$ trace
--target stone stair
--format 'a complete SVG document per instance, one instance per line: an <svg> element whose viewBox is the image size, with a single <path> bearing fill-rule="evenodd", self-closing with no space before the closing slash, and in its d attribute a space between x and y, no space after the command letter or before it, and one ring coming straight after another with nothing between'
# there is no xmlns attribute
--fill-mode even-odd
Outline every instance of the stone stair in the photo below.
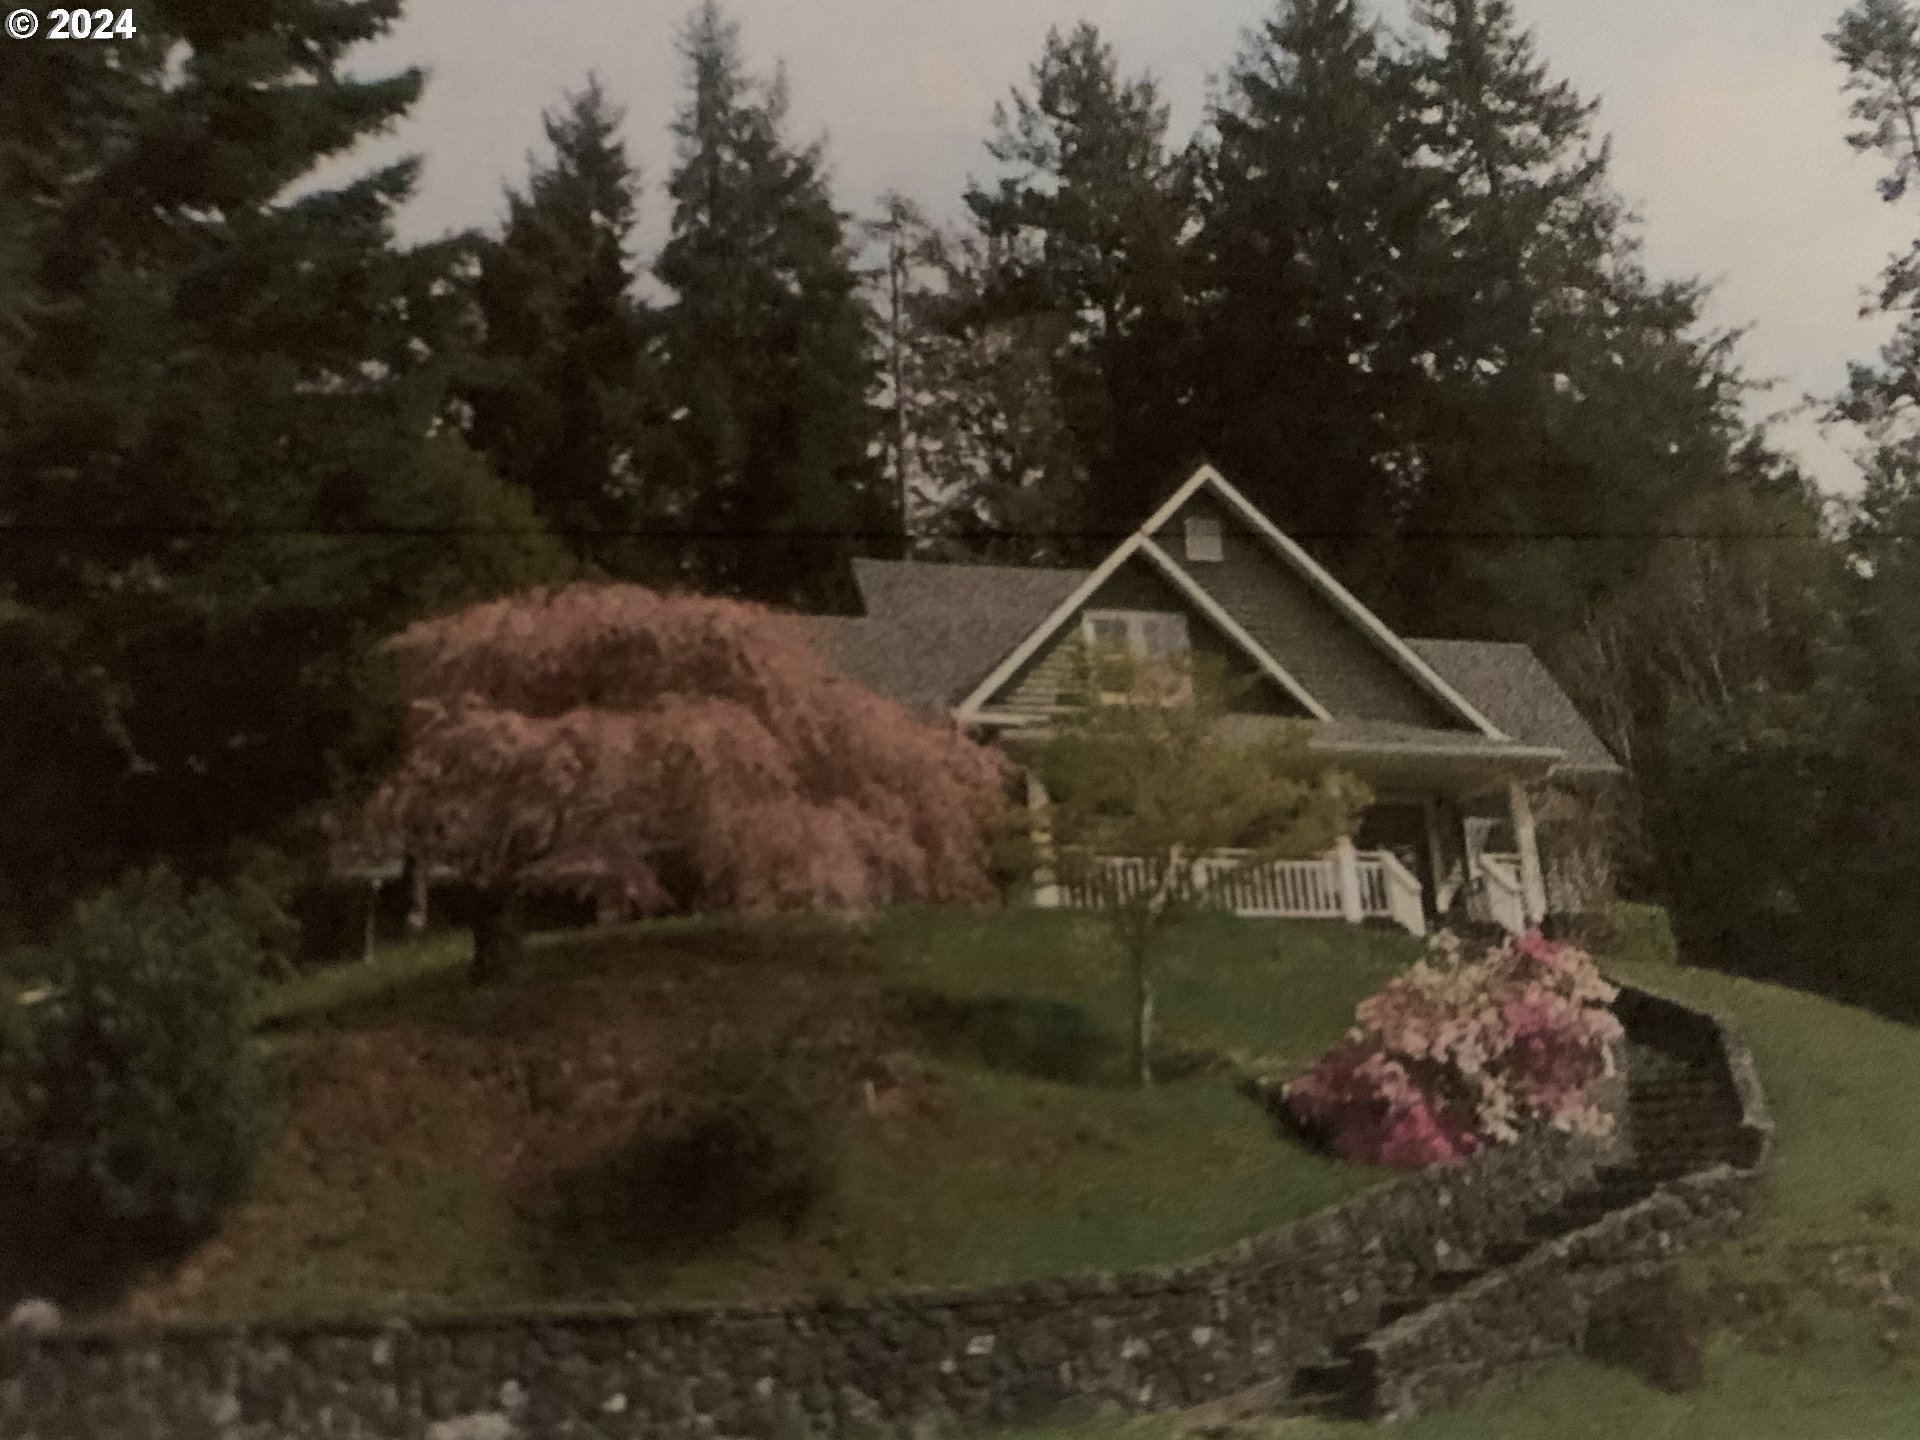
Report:
<svg viewBox="0 0 1920 1440"><path fill-rule="evenodd" d="M1336 1338L1329 1362L1299 1368L1285 1384L1271 1382L1221 1404L1220 1412L1241 1418L1313 1415L1359 1419L1370 1413L1373 1387L1363 1343L1377 1331L1415 1314L1496 1269L1513 1265L1541 1246L1645 1199L1674 1180L1723 1162L1743 1163L1740 1100L1718 1057L1683 1044L1667 1044L1657 1037L1630 1041L1627 1050L1628 1101L1626 1123L1633 1159L1595 1172L1592 1181L1529 1221L1524 1236L1493 1246L1473 1263L1433 1272L1413 1298L1381 1308L1372 1326ZM1185 1428L1201 1431L1231 1427L1189 1422Z"/></svg>

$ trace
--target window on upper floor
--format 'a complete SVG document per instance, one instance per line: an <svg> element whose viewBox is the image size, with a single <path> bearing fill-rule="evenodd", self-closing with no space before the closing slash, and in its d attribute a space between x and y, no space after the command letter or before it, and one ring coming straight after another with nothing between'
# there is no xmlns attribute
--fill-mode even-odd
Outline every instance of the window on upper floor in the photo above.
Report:
<svg viewBox="0 0 1920 1440"><path fill-rule="evenodd" d="M1186 615L1168 612L1101 610L1087 612L1084 617L1084 638L1096 652L1123 653L1140 661L1155 662L1187 657L1192 651ZM1128 698L1123 692L1102 690L1100 698L1103 703L1117 703Z"/></svg>
<svg viewBox="0 0 1920 1440"><path fill-rule="evenodd" d="M1188 516L1184 523L1185 554L1188 561L1205 562L1220 562L1223 558L1223 545L1221 523L1217 518L1205 516Z"/></svg>

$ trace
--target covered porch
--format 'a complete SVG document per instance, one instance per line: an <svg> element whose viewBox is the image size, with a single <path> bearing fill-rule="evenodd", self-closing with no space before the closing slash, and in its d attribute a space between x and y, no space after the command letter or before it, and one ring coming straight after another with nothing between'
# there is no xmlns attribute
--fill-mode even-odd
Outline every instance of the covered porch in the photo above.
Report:
<svg viewBox="0 0 1920 1440"><path fill-rule="evenodd" d="M1322 857L1249 864L1246 852L1220 851L1199 862L1199 886L1211 902L1247 917L1390 923L1418 936L1460 918L1518 934L1543 923L1549 904L1530 786L1546 778L1558 753L1506 745L1444 745L1377 739L1343 745L1324 736L1314 749L1368 783L1376 798L1355 833ZM1152 884L1146 862L1121 858L1102 859L1067 878L1047 865L1043 791L1028 782L1041 861L1035 875L1033 901L1042 908L1094 909L1127 902Z"/></svg>

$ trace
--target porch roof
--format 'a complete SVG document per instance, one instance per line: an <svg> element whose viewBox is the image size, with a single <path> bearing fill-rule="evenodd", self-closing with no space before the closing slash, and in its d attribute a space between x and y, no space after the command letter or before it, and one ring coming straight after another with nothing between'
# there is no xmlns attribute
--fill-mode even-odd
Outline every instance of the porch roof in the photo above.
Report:
<svg viewBox="0 0 1920 1440"><path fill-rule="evenodd" d="M1310 749L1353 771L1378 789L1471 795L1501 788L1511 780L1534 781L1557 771L1566 753L1558 747L1531 744L1518 739L1498 740L1472 732L1435 729L1391 722L1338 719L1311 725ZM1229 716L1222 724L1227 735L1252 739L1278 722L1266 716Z"/></svg>

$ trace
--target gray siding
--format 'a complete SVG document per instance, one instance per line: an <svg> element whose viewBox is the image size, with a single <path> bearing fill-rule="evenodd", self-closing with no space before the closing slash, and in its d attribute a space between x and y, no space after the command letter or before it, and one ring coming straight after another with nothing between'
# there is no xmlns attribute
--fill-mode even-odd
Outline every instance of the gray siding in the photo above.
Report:
<svg viewBox="0 0 1920 1440"><path fill-rule="evenodd" d="M1470 728L1408 675L1374 640L1314 589L1261 539L1202 491L1155 536L1158 542L1311 694L1336 717L1388 721L1444 729ZM1185 560L1184 521L1189 514L1219 519L1223 534L1223 559L1217 563Z"/></svg>
<svg viewBox="0 0 1920 1440"><path fill-rule="evenodd" d="M1257 685L1238 708L1247 713L1305 716L1305 712L1279 686L1260 673L1256 666L1146 560L1135 557L1119 569L1090 598L1081 611L1111 609L1174 612L1186 615L1194 652L1219 657L1234 678L1258 679ZM1023 716L1044 716L1058 707L1061 692L1071 685L1074 649L1081 637L1078 613L988 702L987 709Z"/></svg>

